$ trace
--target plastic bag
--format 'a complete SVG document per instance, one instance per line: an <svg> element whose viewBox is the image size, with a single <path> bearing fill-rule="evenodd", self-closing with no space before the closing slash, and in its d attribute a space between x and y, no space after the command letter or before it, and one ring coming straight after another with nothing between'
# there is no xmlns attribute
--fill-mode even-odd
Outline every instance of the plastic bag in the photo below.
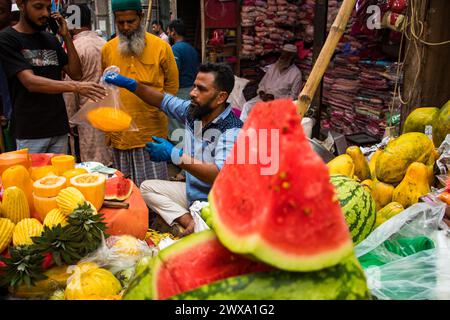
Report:
<svg viewBox="0 0 450 320"><path fill-rule="evenodd" d="M115 132L140 131L129 113L127 113L121 102L119 88L103 81L104 76L109 72L115 72L120 73L120 68L113 66L111 66L104 71L100 84L106 88L107 94L103 99L97 102L90 100L69 120L72 125L79 125L90 126L104 132Z"/></svg>
<svg viewBox="0 0 450 320"><path fill-rule="evenodd" d="M201 211L204 207L208 205L208 202L200 201L195 201L191 206L189 209L192 216L195 224L194 227L194 231L195 233L210 229L208 225L206 223L201 216Z"/></svg>
<svg viewBox="0 0 450 320"><path fill-rule="evenodd" d="M401 213L393 217L373 231L367 238L355 247L355 253L364 268L371 293L379 299L448 299L450 295L450 252L448 248L450 240L446 236L446 232L439 229L445 210L445 205L434 205L423 203L419 203L410 207Z"/></svg>
<svg viewBox="0 0 450 320"><path fill-rule="evenodd" d="M111 236L102 242L102 244L98 249L82 259L80 262L93 262L115 274L126 269L134 266L141 258L149 256L153 257L158 254L158 248L154 247L149 247L147 243L132 236L126 235L122 235L120 236Z"/></svg>

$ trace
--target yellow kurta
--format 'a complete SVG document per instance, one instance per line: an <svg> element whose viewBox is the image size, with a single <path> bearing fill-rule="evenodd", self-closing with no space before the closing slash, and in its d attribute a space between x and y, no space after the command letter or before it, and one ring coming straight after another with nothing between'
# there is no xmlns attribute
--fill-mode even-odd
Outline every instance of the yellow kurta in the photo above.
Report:
<svg viewBox="0 0 450 320"><path fill-rule="evenodd" d="M146 33L146 46L141 56L125 56L121 55L118 47L119 41L117 37L106 43L102 50L102 67L104 69L112 65L119 67L122 75L136 80L152 87L161 92L166 92L175 95L179 86L178 71L175 59L170 45L161 39L149 33ZM108 135L109 144L114 148L122 150L144 147L147 142L151 141L151 136L157 136L166 138L168 134L168 120L165 114L156 107L148 105L135 95L125 89L120 89L120 96L124 108L132 117L134 122L140 131L130 131L118 133L113 133Z"/></svg>

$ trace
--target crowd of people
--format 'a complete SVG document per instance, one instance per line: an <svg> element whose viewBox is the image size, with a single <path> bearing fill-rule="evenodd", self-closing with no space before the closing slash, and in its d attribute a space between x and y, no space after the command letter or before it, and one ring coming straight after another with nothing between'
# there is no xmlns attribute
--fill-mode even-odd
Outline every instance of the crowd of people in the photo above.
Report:
<svg viewBox="0 0 450 320"><path fill-rule="evenodd" d="M228 101L234 87L235 77L230 67L224 64L205 63L201 65L197 50L186 41L186 27L181 20L172 20L165 30L161 21L152 21L152 33L145 31L143 10L140 0L111 0L117 36L107 42L92 30L91 13L87 5L80 5L80 25L70 31L64 17L58 12L51 12L51 0L17 0L16 7L21 13L14 22L11 0L0 0L0 89L2 113L2 151L27 148L30 153L47 153L66 154L74 151L69 149L69 137L77 137L80 161L96 161L115 168L131 178L140 188L147 205L170 225L177 224L183 227L183 236L193 232L194 222L189 212L190 205L197 200L206 201L209 191L236 139L240 128L257 101L267 101L283 97L297 98L301 82L301 73L294 63L298 51L295 45L286 44L278 61L269 67L258 89L257 96L244 105L240 119ZM137 130L105 133L88 126L73 126L68 120L90 101L101 101L108 93L104 82L120 87L120 99L127 113L131 115ZM173 163L181 169L185 181L169 181L168 163ZM109 66L117 66L121 72L103 73ZM204 133L211 129L218 134L213 139ZM58 27L47 31L52 24Z"/></svg>

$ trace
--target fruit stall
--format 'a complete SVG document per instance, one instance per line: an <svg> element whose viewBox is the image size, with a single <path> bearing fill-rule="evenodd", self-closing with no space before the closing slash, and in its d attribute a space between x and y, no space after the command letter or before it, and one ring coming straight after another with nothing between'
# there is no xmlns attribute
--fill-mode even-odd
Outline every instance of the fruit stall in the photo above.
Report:
<svg viewBox="0 0 450 320"><path fill-rule="evenodd" d="M241 131L281 128L279 168L276 175L262 175L261 171L268 163L244 164L226 163L211 189L208 202L202 203L198 212L204 226L192 235L180 239L171 234L149 229L148 210L137 187L118 171L98 163L76 163L71 155L29 154L26 149L0 155L2 194L0 226L0 279L5 299L129 300L152 299L320 299L437 299L450 297L448 233L450 184L447 174L439 171L441 160L450 158L450 136L436 135L432 139L420 131L427 126L428 118L411 113L404 133L367 153L363 148L351 146L342 154L325 164L312 148L304 133L294 104L290 101L280 100L257 105ZM450 133L448 116L440 117L450 109L448 102L435 116L433 125ZM407 261L409 273L402 272ZM404 290L392 290L393 284Z"/></svg>
<svg viewBox="0 0 450 320"><path fill-rule="evenodd" d="M0 299L81 300L415 300L450 299L450 100L439 108L417 108L407 116L400 134L385 136L381 142L371 146L351 146L327 162L320 156L306 135L301 123L344 29L335 28L329 33L334 45L326 46L318 58L323 63L312 71L298 101L278 100L257 104L244 124L230 155L213 184L206 201L195 202L190 208L195 224L195 233L184 237L149 228L149 210L137 186L119 171L95 162L76 163L73 155L31 154L25 149L0 154L1 195L0 218ZM343 1L346 5L336 20L345 26L356 1ZM102 109L100 114L91 114L90 124L105 131L103 117L111 111ZM110 125L130 126L131 118L111 119ZM257 139L255 144L246 143L248 136ZM250 161L236 162L243 155Z"/></svg>

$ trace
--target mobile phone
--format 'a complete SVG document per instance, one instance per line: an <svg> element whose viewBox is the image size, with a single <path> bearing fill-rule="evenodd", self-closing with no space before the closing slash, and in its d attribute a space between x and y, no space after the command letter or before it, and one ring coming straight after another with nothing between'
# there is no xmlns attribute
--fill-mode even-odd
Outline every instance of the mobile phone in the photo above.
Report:
<svg viewBox="0 0 450 320"><path fill-rule="evenodd" d="M49 17L48 21L48 25L53 34L57 35L59 28L59 26L57 22L53 17Z"/></svg>

